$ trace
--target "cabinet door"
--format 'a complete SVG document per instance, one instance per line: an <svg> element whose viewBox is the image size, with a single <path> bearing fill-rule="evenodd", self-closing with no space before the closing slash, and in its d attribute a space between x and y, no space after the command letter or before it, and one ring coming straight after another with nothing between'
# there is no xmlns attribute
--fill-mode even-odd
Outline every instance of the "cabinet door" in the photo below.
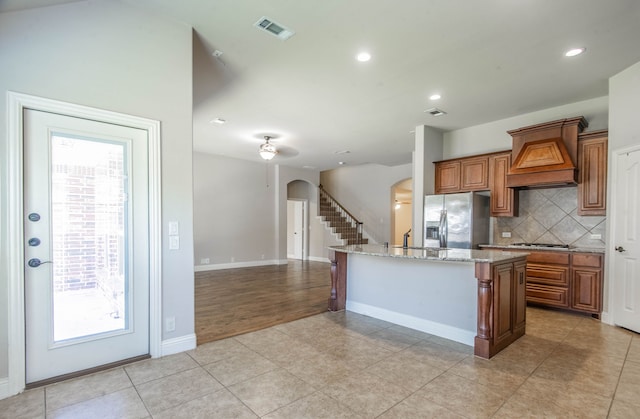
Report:
<svg viewBox="0 0 640 419"><path fill-rule="evenodd" d="M515 281L515 319L514 330L517 331L525 327L526 317L526 262L514 263Z"/></svg>
<svg viewBox="0 0 640 419"><path fill-rule="evenodd" d="M573 273L571 307L580 310L595 313L600 313L601 309L601 270L597 269L583 268L574 268Z"/></svg>
<svg viewBox="0 0 640 419"><path fill-rule="evenodd" d="M470 191L489 190L488 172L488 157L469 158L461 160L461 191Z"/></svg>
<svg viewBox="0 0 640 419"><path fill-rule="evenodd" d="M502 154L491 156L489 160L489 186L491 195L490 202L490 215L496 217L514 217L518 216L518 191L512 188L506 187L506 178L511 162L511 152Z"/></svg>
<svg viewBox="0 0 640 419"><path fill-rule="evenodd" d="M606 211L606 184L607 162L607 138L606 131L604 135L596 136L583 136L579 142L578 153L579 185L578 183L578 215L604 216Z"/></svg>
<svg viewBox="0 0 640 419"><path fill-rule="evenodd" d="M514 267L512 263L506 263L494 266L493 276L494 280L494 300L495 304L494 313L494 344L499 345L501 341L509 339L513 333L514 329L514 319L512 315L512 311L515 301L515 282Z"/></svg>
<svg viewBox="0 0 640 419"><path fill-rule="evenodd" d="M446 193L450 193L459 192L461 183L460 180L460 160L444 162L435 163L435 194Z"/></svg>

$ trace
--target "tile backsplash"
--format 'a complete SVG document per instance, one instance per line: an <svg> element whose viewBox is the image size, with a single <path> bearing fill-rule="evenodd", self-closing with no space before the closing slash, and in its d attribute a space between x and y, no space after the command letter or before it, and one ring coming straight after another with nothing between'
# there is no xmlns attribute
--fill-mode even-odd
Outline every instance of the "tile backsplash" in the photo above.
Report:
<svg viewBox="0 0 640 419"><path fill-rule="evenodd" d="M578 216L577 211L577 187L568 187L566 188L558 188L527 190L520 190L519 217L499 217L493 218L493 243L503 245L521 242L529 242L563 244L568 244L573 247L596 248L603 248L605 244L605 216ZM511 238L502 237L502 232L511 232ZM602 239L591 239L592 234L600 234Z"/></svg>

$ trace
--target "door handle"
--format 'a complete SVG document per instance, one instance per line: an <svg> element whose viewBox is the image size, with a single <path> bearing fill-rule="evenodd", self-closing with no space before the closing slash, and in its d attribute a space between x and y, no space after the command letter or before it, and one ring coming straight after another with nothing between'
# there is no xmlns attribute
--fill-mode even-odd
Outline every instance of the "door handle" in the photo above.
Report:
<svg viewBox="0 0 640 419"><path fill-rule="evenodd" d="M41 261L41 260L37 258L33 258L28 261L28 265L33 268L35 268L43 264L50 263L54 263L51 261Z"/></svg>
<svg viewBox="0 0 640 419"><path fill-rule="evenodd" d="M625 250L622 246L618 246L620 247L615 247L615 250L618 252L623 253L621 252L626 252L626 248Z"/></svg>

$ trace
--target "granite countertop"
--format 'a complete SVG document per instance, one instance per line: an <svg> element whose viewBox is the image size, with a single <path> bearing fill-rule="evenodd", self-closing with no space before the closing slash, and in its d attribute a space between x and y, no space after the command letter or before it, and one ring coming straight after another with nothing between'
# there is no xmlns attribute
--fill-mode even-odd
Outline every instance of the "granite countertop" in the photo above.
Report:
<svg viewBox="0 0 640 419"><path fill-rule="evenodd" d="M577 247L563 248L559 248L539 246L529 246L507 245L497 245L487 244L485 245L479 245L480 248L485 249L511 249L520 251L521 250L537 251L540 250L548 251L565 252L595 253L605 253L605 248L585 248Z"/></svg>
<svg viewBox="0 0 640 419"><path fill-rule="evenodd" d="M418 259L434 261L463 262L487 262L492 263L505 261L526 256L526 254L521 252L506 252L502 250L487 250L465 249L448 248L444 249L438 248L404 248L396 246L385 247L384 245L372 244L365 244L363 245L329 246L329 249L339 252L376 256L400 258Z"/></svg>

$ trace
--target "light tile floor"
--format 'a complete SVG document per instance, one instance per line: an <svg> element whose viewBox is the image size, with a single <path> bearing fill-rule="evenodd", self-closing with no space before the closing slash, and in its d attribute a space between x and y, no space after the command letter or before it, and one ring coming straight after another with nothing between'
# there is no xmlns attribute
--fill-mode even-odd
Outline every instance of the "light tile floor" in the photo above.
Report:
<svg viewBox="0 0 640 419"><path fill-rule="evenodd" d="M0 401L0 418L296 418L534 418L640 418L640 335L581 316L533 308L527 308L527 334L490 361L474 358L471 347L350 312L326 313L200 346L193 351L141 362L34 390Z"/></svg>

